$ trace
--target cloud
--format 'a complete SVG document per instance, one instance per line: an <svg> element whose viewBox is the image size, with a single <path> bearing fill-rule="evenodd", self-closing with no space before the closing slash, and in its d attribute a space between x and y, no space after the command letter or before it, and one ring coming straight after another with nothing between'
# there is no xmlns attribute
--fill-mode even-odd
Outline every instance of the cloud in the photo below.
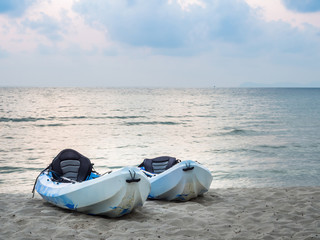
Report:
<svg viewBox="0 0 320 240"><path fill-rule="evenodd" d="M198 44L203 44L203 41L212 40L219 40L234 42L242 41L248 31L247 23L252 18L249 6L244 1L233 1L227 0L211 2L203 6L199 4L187 5L187 11L185 5L181 5L175 1L145 1L141 0L131 1L122 0L112 1L104 1L100 0L93 2L89 0L81 0L75 4L74 9L79 13L85 16L86 20L92 24L96 22L103 25L107 28L111 38L116 41L135 46L145 46L155 48L178 48Z"/></svg>
<svg viewBox="0 0 320 240"><path fill-rule="evenodd" d="M316 12L320 11L320 1L318 0L282 0L283 4L290 10L298 12L306 13L311 12Z"/></svg>
<svg viewBox="0 0 320 240"><path fill-rule="evenodd" d="M74 8L76 11L85 16L86 20L91 23L98 22L106 27L113 40L135 46L147 46L157 48L174 48L183 45L186 40L184 37L188 29L182 22L189 20L183 18L183 10L179 9L177 4L170 4L165 1L144 1L140 0L132 1L127 1L123 0L117 1L107 1L99 0L94 2L85 0L77 3Z"/></svg>
<svg viewBox="0 0 320 240"><path fill-rule="evenodd" d="M6 14L12 17L18 17L22 15L28 7L29 7L37 0L1 0L0 3L0 14Z"/></svg>
<svg viewBox="0 0 320 240"><path fill-rule="evenodd" d="M42 13L40 18L35 20L26 19L22 24L26 27L36 31L38 33L45 36L46 37L50 40L53 41L59 41L63 39L63 34L65 30L62 23L54 18L49 16Z"/></svg>
<svg viewBox="0 0 320 240"><path fill-rule="evenodd" d="M181 1L151 1L137 0L133 1L123 0L99 0L95 1L87 0L79 0L72 8L77 12L92 26L105 27L112 41L135 47L148 47L156 54L171 55L193 55L202 54L209 51L225 55L254 56L261 54L269 55L274 52L288 54L308 51L320 47L317 43L319 39L318 30L309 26L302 30L293 27L289 24L281 21L266 22L258 16L259 10L253 9L243 0L226 0L206 1L201 4L197 1L192 1L198 4L182 5Z"/></svg>
<svg viewBox="0 0 320 240"><path fill-rule="evenodd" d="M125 0L75 0L71 10L71 2L59 1L60 5L52 1L41 2L17 20L7 16L0 16L3 21L0 30L2 34L0 41L0 68L3 75L0 81L0 86L11 80L21 85L26 78L32 86L42 85L105 86L180 86L198 87L215 86L236 86L248 81L265 83L272 82L291 82L313 81L318 82L319 71L317 64L320 60L320 37L318 28L306 24L302 27L294 27L289 23L282 20L275 21L267 20L261 16L261 9L252 8L243 0ZM1 13L9 14L8 10L1 9ZM17 65L21 70L15 71ZM57 83L55 79L62 80ZM290 13L301 16L302 14Z"/></svg>

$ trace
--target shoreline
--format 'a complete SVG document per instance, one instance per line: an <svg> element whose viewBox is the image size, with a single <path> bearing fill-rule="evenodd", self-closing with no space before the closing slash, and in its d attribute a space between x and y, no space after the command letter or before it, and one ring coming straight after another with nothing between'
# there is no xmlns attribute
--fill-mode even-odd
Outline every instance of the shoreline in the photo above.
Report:
<svg viewBox="0 0 320 240"><path fill-rule="evenodd" d="M32 194L0 194L0 239L89 239L220 239L320 239L320 186L318 187L259 188L211 189L202 196L187 202L172 202L152 200L146 201L143 207L136 209L131 213L119 218L107 218L99 216L93 216L62 209L45 202L37 193L32 200Z"/></svg>

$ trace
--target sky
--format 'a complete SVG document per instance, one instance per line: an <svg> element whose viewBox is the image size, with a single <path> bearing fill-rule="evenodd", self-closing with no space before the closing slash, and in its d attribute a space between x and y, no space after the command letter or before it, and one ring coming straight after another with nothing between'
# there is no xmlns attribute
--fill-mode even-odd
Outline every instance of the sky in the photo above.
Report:
<svg viewBox="0 0 320 240"><path fill-rule="evenodd" d="M320 87L320 0L147 0L0 0L0 87L157 87L197 87L201 88L222 87Z"/></svg>

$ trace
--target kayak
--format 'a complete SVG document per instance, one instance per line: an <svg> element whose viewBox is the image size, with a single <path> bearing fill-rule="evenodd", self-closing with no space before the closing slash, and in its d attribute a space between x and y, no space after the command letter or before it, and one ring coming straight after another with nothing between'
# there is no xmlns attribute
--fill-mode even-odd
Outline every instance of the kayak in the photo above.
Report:
<svg viewBox="0 0 320 240"><path fill-rule="evenodd" d="M70 149L65 149L55 158L48 168L41 172L36 181L34 189L40 194L43 199L61 208L69 209L88 214L97 215L102 215L110 217L119 217L129 213L135 208L143 205L150 191L150 184L146 176L136 167L124 167L116 171L101 175L93 171L88 171L87 174L76 173L76 170L84 172L80 163L88 161L78 160L85 157L74 150ZM61 169L54 169L60 164ZM80 181L79 176L85 179ZM91 163L87 164L87 165L92 167Z"/></svg>
<svg viewBox="0 0 320 240"><path fill-rule="evenodd" d="M148 196L149 199L175 200L180 201L187 201L198 196L202 195L209 190L213 177L210 171L205 167L199 163L191 160L180 161L175 158L165 156L152 159L145 159L139 166L142 171L148 176L151 186L151 190Z"/></svg>

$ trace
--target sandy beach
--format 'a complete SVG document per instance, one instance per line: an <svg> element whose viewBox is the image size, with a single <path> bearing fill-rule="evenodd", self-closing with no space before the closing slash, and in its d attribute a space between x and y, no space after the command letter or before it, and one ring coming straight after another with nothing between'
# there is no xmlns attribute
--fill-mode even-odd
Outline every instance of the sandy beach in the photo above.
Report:
<svg viewBox="0 0 320 240"><path fill-rule="evenodd" d="M42 200L39 195L32 199L30 194L0 194L0 239L320 239L320 187L301 187L299 188L283 188L279 189L271 188L249 189L212 189L202 197L186 202L147 201L144 206L123 217L114 219L97 216L91 216L58 208Z"/></svg>

